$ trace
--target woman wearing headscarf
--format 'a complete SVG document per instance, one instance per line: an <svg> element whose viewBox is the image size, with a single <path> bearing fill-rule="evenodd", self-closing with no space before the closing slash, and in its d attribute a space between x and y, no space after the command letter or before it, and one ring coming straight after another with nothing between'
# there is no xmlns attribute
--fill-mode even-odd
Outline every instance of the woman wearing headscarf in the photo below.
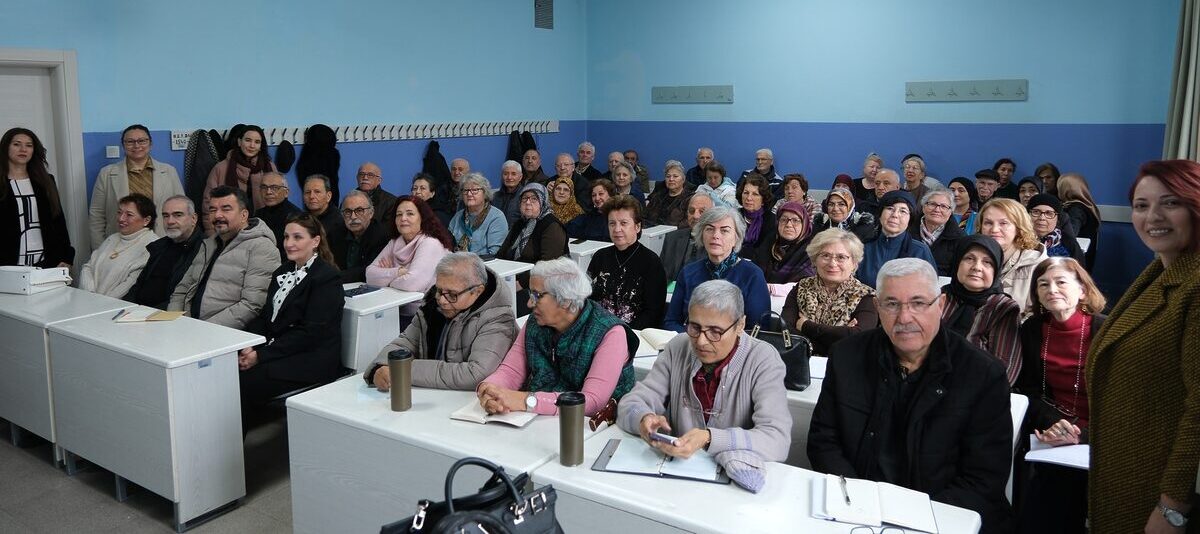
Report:
<svg viewBox="0 0 1200 534"><path fill-rule="evenodd" d="M1030 199L1034 196L1043 192L1043 183L1040 178L1033 176L1028 176L1021 179L1017 186L1018 194L1018 201L1023 205L1027 207Z"/></svg>
<svg viewBox="0 0 1200 534"><path fill-rule="evenodd" d="M761 246L750 259L762 269L770 290L773 294L784 295L790 288L785 284L791 284L814 274L814 267L806 249L812 234L808 213L804 206L798 202L786 202L778 208L777 219L777 231L772 243Z"/></svg>
<svg viewBox="0 0 1200 534"><path fill-rule="evenodd" d="M1045 248L1048 256L1053 257L1072 257L1082 264L1084 260L1084 255L1062 210L1062 203L1056 196L1048 194L1037 194L1030 198L1027 206L1032 222L1034 233Z"/></svg>
<svg viewBox="0 0 1200 534"><path fill-rule="evenodd" d="M977 228L977 211L980 205L977 190L974 183L968 178L959 176L951 180L948 186L954 198L954 212L952 216L954 221L965 234L973 234Z"/></svg>
<svg viewBox="0 0 1200 534"><path fill-rule="evenodd" d="M863 257L863 244L853 233L838 229L830 229L814 235L805 249L816 265L816 275L800 280L785 301L781 315L785 324L795 328L812 342L814 354L826 355L833 343L849 335L875 328L878 324L878 315L874 301L875 290L857 279L854 274Z"/></svg>
<svg viewBox="0 0 1200 534"><path fill-rule="evenodd" d="M879 232L876 217L870 213L858 212L855 208L855 198L849 189L839 187L832 189L822 204L822 212L813 216L813 232L817 233L830 228L838 228L852 232L864 243L874 240Z"/></svg>
<svg viewBox="0 0 1200 534"><path fill-rule="evenodd" d="M947 297L941 319L945 326L1000 360L1005 366L1009 384L1014 384L1022 364L1018 331L1021 315L1021 306L1005 293L997 267L1002 264L1003 253L999 244L989 236L974 234L961 239L956 250L955 271L949 284L942 288Z"/></svg>
<svg viewBox="0 0 1200 534"><path fill-rule="evenodd" d="M577 217L583 214L583 210L574 195L574 183L572 178L566 177L559 177L549 183L551 212L564 226Z"/></svg>
<svg viewBox="0 0 1200 534"><path fill-rule="evenodd" d="M248 207L252 218L256 209L266 205L260 186L264 173L277 170L267 154L266 137L262 128L255 125L246 125L237 141L237 146L229 151L225 160L215 165L209 173L203 199L202 214L206 214L211 190L222 185L233 187L244 192L251 201ZM207 228L207 218L203 218Z"/></svg>
<svg viewBox="0 0 1200 534"><path fill-rule="evenodd" d="M497 253L496 257L529 263L558 258L569 254L567 234L562 224L551 212L546 190L541 184L532 183L524 185L517 196L520 207L520 219L510 227L508 235ZM517 274L518 288L528 288L529 273Z"/></svg>

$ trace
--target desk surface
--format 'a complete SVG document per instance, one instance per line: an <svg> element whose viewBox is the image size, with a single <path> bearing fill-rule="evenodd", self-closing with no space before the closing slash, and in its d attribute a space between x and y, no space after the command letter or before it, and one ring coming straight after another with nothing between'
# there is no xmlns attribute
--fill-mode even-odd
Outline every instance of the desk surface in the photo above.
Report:
<svg viewBox="0 0 1200 534"><path fill-rule="evenodd" d="M474 392L417 388L412 389L412 408L404 412L391 412L389 395L367 385L356 375L287 399L288 408L331 420L394 440L455 458L474 456L486 458L514 472L528 472L557 455L559 448L558 417L539 416L525 427L520 429L497 423L480 424L449 419L449 414L477 398ZM593 433L585 427L585 438Z"/></svg>
<svg viewBox="0 0 1200 534"><path fill-rule="evenodd" d="M144 361L167 368L179 367L265 342L264 337L219 325L186 317L170 321L125 323L115 323L110 315L100 314L59 323L49 326L51 334L58 334L131 356Z"/></svg>
<svg viewBox="0 0 1200 534"><path fill-rule="evenodd" d="M588 240L578 244L573 242L569 242L569 251L571 255L587 256L591 255L600 250L612 246L612 242L592 241Z"/></svg>
<svg viewBox="0 0 1200 534"><path fill-rule="evenodd" d="M494 271L501 278L514 275L531 270L534 264L496 258L485 262L485 265Z"/></svg>
<svg viewBox="0 0 1200 534"><path fill-rule="evenodd" d="M345 310L360 316L372 314L379 311L422 300L424 296L421 292L409 292L401 291L388 287L383 287L378 290L362 295L345 299ZM346 284L345 288L356 287L363 284Z"/></svg>
<svg viewBox="0 0 1200 534"><path fill-rule="evenodd" d="M642 238L649 238L661 236L677 229L678 227L671 225L659 225L642 229Z"/></svg>
<svg viewBox="0 0 1200 534"><path fill-rule="evenodd" d="M8 317L43 328L55 323L87 316L108 313L110 318L117 310L134 307L133 304L111 297L71 287L63 287L32 295L5 294L0 292L0 316Z"/></svg>
<svg viewBox="0 0 1200 534"><path fill-rule="evenodd" d="M692 532L778 532L783 527L792 532L849 532L850 525L811 518L811 481L821 475L815 472L774 462L767 464L766 485L757 495L732 484L723 485L675 479L594 471L590 468L610 438L638 439L612 426L585 442L585 458L581 465L567 468L552 460L534 471L532 477L536 484L552 484L556 490L599 504ZM981 519L975 512L934 502L934 510L941 532L952 533L977 532Z"/></svg>

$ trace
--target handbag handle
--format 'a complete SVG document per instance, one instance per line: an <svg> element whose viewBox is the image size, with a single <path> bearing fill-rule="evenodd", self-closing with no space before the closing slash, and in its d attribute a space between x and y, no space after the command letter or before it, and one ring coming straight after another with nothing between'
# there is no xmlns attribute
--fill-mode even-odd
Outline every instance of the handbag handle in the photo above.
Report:
<svg viewBox="0 0 1200 534"><path fill-rule="evenodd" d="M452 495L453 482L456 472L462 467L466 465L474 465L482 467L491 471L493 475L501 479L508 488L512 496L514 503L518 503L522 500L518 491L511 478L498 466L491 462L481 458L471 457L467 457L459 460L452 465L447 474L444 487L445 497L445 501L448 507L448 513L452 515L455 511Z"/></svg>
<svg viewBox="0 0 1200 534"><path fill-rule="evenodd" d="M750 336L754 338L758 337L764 319L777 318L781 327L781 333L784 339L785 344L790 347L792 334L786 322L779 313L770 310L761 314L751 330Z"/></svg>

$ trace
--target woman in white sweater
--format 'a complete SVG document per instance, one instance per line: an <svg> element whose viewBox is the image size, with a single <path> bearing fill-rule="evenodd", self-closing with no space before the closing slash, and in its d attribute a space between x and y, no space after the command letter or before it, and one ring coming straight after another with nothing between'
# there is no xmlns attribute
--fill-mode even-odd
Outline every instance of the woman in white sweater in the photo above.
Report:
<svg viewBox="0 0 1200 534"><path fill-rule="evenodd" d="M154 203L146 195L132 194L119 199L117 217L118 232L108 236L97 249L93 251L88 262L84 265L80 273L78 288L121 299L135 283L150 256L145 246L159 238L153 231L156 216Z"/></svg>

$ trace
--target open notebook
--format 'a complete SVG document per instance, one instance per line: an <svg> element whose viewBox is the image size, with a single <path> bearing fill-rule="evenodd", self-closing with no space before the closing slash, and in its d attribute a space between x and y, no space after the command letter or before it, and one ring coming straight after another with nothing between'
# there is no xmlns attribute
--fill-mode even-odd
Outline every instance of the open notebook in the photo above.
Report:
<svg viewBox="0 0 1200 534"><path fill-rule="evenodd" d="M609 440L604 449L592 466L592 470L673 478L690 479L722 484L727 484L731 481L712 456L701 449L687 459L683 459L666 456L640 439L627 439L615 438Z"/></svg>
<svg viewBox="0 0 1200 534"><path fill-rule="evenodd" d="M492 423L501 423L515 427L522 428L538 416L534 412L518 412L514 411L504 414L488 414L482 407L477 400L471 400L468 404L450 414L450 419L472 422L481 424Z"/></svg>
<svg viewBox="0 0 1200 534"><path fill-rule="evenodd" d="M675 338L680 333L672 331L653 328L644 328L639 333L640 337L649 345L658 351L662 350L670 340Z"/></svg>
<svg viewBox="0 0 1200 534"><path fill-rule="evenodd" d="M830 520L845 523L878 527L888 524L898 526L909 531L938 533L931 501L927 494L891 484L860 479L846 478L844 489L841 476L827 474L813 479L812 498L812 514L814 518ZM847 495L850 501L847 505Z"/></svg>
<svg viewBox="0 0 1200 534"><path fill-rule="evenodd" d="M121 311L114 319L117 323L145 322L168 321L172 321L182 317L183 311L162 311L148 307L141 306Z"/></svg>

